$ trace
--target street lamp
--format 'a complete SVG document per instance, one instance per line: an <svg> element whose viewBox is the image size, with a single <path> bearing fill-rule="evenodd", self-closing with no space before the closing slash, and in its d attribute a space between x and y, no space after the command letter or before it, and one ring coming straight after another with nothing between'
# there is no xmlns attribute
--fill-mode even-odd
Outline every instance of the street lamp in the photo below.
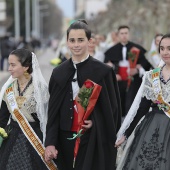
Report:
<svg viewBox="0 0 170 170"><path fill-rule="evenodd" d="M44 17L46 17L50 15L50 14L47 10L49 9L49 5L47 4L40 4L39 8L40 10L40 29L41 27L40 32L41 32L40 36L42 40L44 37L44 23L43 25L44 21Z"/></svg>
<svg viewBox="0 0 170 170"><path fill-rule="evenodd" d="M39 4L39 0L32 0L32 29L33 27L32 31L32 35L36 37L36 38L40 38L40 13Z"/></svg>
<svg viewBox="0 0 170 170"><path fill-rule="evenodd" d="M18 40L19 40L20 34L20 11L19 4L19 0L14 0L14 10L15 24L15 39Z"/></svg>
<svg viewBox="0 0 170 170"><path fill-rule="evenodd" d="M27 42L30 41L30 0L25 0L25 24L26 36L26 40Z"/></svg>
<svg viewBox="0 0 170 170"><path fill-rule="evenodd" d="M44 21L43 20L45 19L43 18L49 16L49 12L40 12L40 19L41 33L41 39L45 38L44 37L44 23L43 25Z"/></svg>
<svg viewBox="0 0 170 170"><path fill-rule="evenodd" d="M1 0L0 3L0 22L2 22L6 20L6 4L5 0ZM6 29L4 25L2 24L0 24L0 37L4 35L6 31Z"/></svg>

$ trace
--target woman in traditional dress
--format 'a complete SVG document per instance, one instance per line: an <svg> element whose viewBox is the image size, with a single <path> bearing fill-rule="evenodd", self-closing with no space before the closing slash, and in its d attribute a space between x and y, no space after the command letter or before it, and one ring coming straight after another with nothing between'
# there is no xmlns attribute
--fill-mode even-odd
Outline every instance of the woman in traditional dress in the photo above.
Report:
<svg viewBox="0 0 170 170"><path fill-rule="evenodd" d="M92 57L102 62L104 62L104 54L101 50L97 49L96 50L96 46L97 44L96 39L94 34L91 35L91 40L88 46L88 49L89 55L94 56Z"/></svg>
<svg viewBox="0 0 170 170"><path fill-rule="evenodd" d="M6 131L9 131L8 138L4 140L0 149L0 170L40 170L47 169L45 164L40 157L40 153L36 147L42 145L41 141L45 138L45 132L47 116L47 105L49 97L48 88L46 83L41 73L35 54L25 49L18 49L11 52L8 59L9 65L9 71L11 74L11 76L1 89L0 98L0 127L6 129Z"/></svg>
<svg viewBox="0 0 170 170"><path fill-rule="evenodd" d="M153 68L159 67L158 66L160 62L161 58L158 51L159 43L163 35L164 34L156 34L152 42L151 47L147 55L146 56L147 60L148 60L152 67Z"/></svg>
<svg viewBox="0 0 170 170"><path fill-rule="evenodd" d="M162 38L159 44L159 49L160 55L165 64L153 70L147 72L144 77L142 84L134 101L118 133L117 138L116 147L120 146L128 138L126 146L124 152L118 165L117 169L122 170L170 170L170 165L169 161L170 153L169 147L170 143L170 34L165 34ZM144 116L145 116L140 124L139 120ZM135 125L139 124L138 126Z"/></svg>

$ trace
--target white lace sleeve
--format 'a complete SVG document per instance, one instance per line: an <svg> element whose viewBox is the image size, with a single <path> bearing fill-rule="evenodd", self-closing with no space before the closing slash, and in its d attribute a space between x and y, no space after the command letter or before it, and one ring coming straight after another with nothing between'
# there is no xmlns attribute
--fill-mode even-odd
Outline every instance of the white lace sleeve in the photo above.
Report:
<svg viewBox="0 0 170 170"><path fill-rule="evenodd" d="M140 104L142 96L143 97L144 97L144 93L147 94L147 92L151 92L148 90L151 90L151 82L150 82L148 77L150 77L151 71L148 72L147 71L143 77L143 80L141 85L136 96L132 105L127 115L124 120L120 129L117 134L117 138L116 142L120 140L123 135L130 125L134 118L136 114Z"/></svg>
<svg viewBox="0 0 170 170"><path fill-rule="evenodd" d="M152 70L148 72L147 73L145 79L143 92L142 97L146 97L148 100L152 100L152 101L156 100L156 99L152 85Z"/></svg>

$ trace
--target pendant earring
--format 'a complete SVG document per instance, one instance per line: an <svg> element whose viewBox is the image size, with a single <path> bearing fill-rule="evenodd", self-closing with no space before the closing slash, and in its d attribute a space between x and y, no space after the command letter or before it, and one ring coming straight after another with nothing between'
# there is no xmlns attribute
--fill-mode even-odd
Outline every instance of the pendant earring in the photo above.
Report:
<svg viewBox="0 0 170 170"><path fill-rule="evenodd" d="M29 74L26 70L24 73L25 78L28 79L29 79Z"/></svg>

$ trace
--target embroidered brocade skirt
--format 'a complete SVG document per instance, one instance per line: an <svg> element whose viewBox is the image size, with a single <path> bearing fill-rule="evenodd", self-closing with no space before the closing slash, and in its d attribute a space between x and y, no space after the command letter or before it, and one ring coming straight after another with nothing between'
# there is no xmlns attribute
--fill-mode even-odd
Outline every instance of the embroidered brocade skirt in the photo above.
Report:
<svg viewBox="0 0 170 170"><path fill-rule="evenodd" d="M169 162L170 154L170 148L169 150L170 144L170 118L167 117L163 111L158 109L159 108L155 108L149 113L148 113L139 126L136 128L135 135L134 139L130 148L124 165L123 170L170 170L170 160Z"/></svg>
<svg viewBox="0 0 170 170"><path fill-rule="evenodd" d="M0 170L47 170L46 166L45 165L35 150L25 136L21 130L17 122L11 121L10 125L7 126L7 128L11 129L11 131L8 138L5 140L4 140L2 145L0 149ZM33 127L33 128L35 132L39 137L42 141L42 134L39 127L39 124L35 122L29 124Z"/></svg>

